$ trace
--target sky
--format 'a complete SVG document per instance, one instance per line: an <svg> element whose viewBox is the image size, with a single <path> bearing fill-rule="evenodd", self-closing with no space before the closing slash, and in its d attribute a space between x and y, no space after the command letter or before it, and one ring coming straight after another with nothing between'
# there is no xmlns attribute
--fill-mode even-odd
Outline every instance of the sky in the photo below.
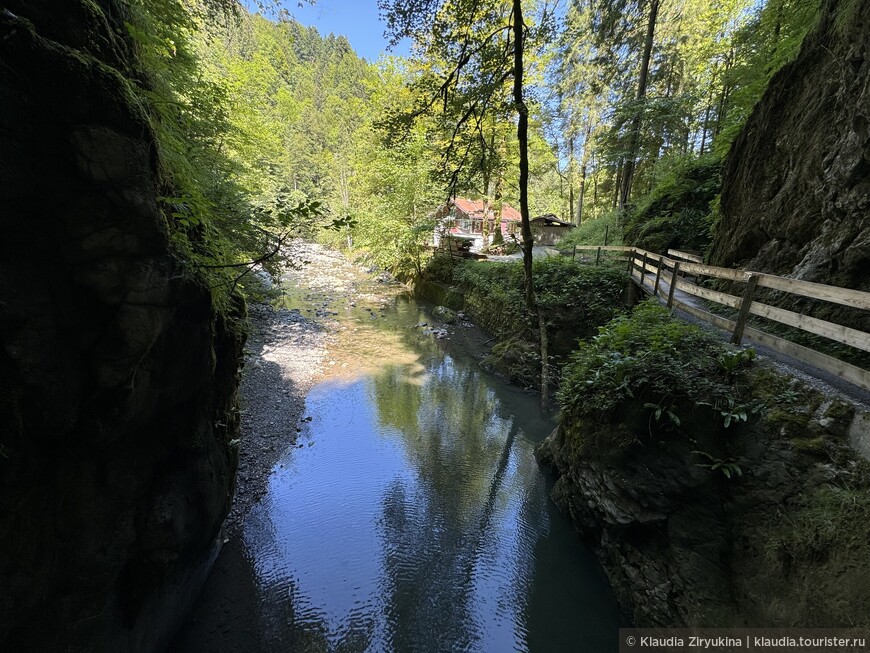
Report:
<svg viewBox="0 0 870 653"><path fill-rule="evenodd" d="M386 50L388 42L384 37L385 23L380 21L377 0L317 0L313 5L295 0L283 0L282 4L294 17L299 22L307 26L315 26L324 36L330 33L346 36L357 54L371 61L376 61L382 52ZM408 55L410 50L408 43L400 43L392 52L398 55Z"/></svg>

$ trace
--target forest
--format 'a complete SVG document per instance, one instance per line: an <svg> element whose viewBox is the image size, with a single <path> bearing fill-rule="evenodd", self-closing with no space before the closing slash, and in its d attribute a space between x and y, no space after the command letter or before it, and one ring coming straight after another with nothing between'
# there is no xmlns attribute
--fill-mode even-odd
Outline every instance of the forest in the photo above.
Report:
<svg viewBox="0 0 870 653"><path fill-rule="evenodd" d="M352 36L318 31L302 11L329 0L8 0L0 10L0 493L0 649L10 651L240 653L453 650L622 651L627 628L773 628L784 638L800 627L857 639L870 624L870 98L870 0L367 0L388 45L376 58L359 56Z"/></svg>
<svg viewBox="0 0 870 653"><path fill-rule="evenodd" d="M182 196L170 199L172 227L179 246L213 266L261 258L293 230L354 251L379 266L401 274L420 272L433 229L435 210L450 196L470 196L493 205L520 204L519 144L517 137L510 24L514 10L508 2L449 2L437 10L437 33L421 33L419 20L433 3L407 8L381 3L391 33L416 37L412 57L385 56L372 63L358 57L344 37L321 34L294 21L285 9L252 14L238 7L196 7L166 0L140 4L131 31L143 53L150 87L142 90L151 101L163 159ZM718 218L718 196L724 156L773 74L793 57L818 12L816 0L697 2L618 2L530 3L524 10L522 83L528 115L528 202L530 215L552 214L583 227L572 234L575 244L601 244L605 224L636 246L707 249Z"/></svg>

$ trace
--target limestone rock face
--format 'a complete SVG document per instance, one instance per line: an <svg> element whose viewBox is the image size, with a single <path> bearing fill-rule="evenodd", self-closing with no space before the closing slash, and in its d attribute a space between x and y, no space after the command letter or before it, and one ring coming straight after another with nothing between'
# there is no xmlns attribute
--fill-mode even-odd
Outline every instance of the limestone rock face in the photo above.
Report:
<svg viewBox="0 0 870 653"><path fill-rule="evenodd" d="M697 431L691 439L650 442L643 433L635 433L635 443L622 450L605 452L583 450L563 426L555 430L537 449L538 460L552 467L558 476L551 497L599 557L625 615L639 627L844 627L870 623L870 599L866 592L870 572L863 563L868 547L866 518L870 503L866 466L849 447L846 433L864 418L843 402L815 399L811 406L766 414L765 418L741 429ZM732 466L729 476L711 468L711 460L697 451L710 451L739 467L739 476ZM852 514L849 505L862 506Z"/></svg>
<svg viewBox="0 0 870 653"><path fill-rule="evenodd" d="M162 646L209 568L232 494L237 455L232 444L237 424L235 393L243 339L237 328L214 309L210 292L187 275L173 255L157 200L167 189L159 187L153 136L124 79L135 75L135 50L123 30L124 6L112 0L55 3L12 0L0 13L0 384L0 648L12 651L148 651Z"/></svg>
<svg viewBox="0 0 870 653"><path fill-rule="evenodd" d="M716 265L745 265L750 269L870 291L870 277L866 274L870 261L870 1L841 2L827 0L822 4L818 26L808 34L795 61L783 67L775 76L733 146L726 163L721 200L721 219L714 240L711 258Z"/></svg>

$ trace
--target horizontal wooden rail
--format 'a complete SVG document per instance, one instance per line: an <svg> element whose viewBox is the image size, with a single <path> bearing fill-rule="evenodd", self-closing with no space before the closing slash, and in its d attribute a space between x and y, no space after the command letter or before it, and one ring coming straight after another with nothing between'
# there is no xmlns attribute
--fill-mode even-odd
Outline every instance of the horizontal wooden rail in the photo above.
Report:
<svg viewBox="0 0 870 653"><path fill-rule="evenodd" d="M862 331L752 300L756 287L764 287L859 308L870 308L870 293L746 271L731 270L671 259L635 248L627 248L630 275L645 291L666 300L669 307L673 307L733 334L732 341L738 344L743 336L782 354L798 359L870 391L870 371L864 369L785 339L747 326L745 318L752 314L870 353L870 334ZM702 287L679 276L684 271L749 283L742 297ZM737 320L732 320L692 305L674 296L674 289L739 311Z"/></svg>
<svg viewBox="0 0 870 653"><path fill-rule="evenodd" d="M802 314L757 302L752 302L749 308L750 313L811 333L818 335L855 348L870 352L870 334L854 329Z"/></svg>
<svg viewBox="0 0 870 653"><path fill-rule="evenodd" d="M700 275L733 281L744 282L748 279L748 273L745 271L686 262L681 264L681 270L694 275Z"/></svg>
<svg viewBox="0 0 870 653"><path fill-rule="evenodd" d="M822 284L761 273L751 273L759 276L758 286L764 287L812 298L870 311L870 293L861 291Z"/></svg>
<svg viewBox="0 0 870 653"><path fill-rule="evenodd" d="M699 255L674 249L668 249L667 253L673 257L696 263L703 264L703 257Z"/></svg>
<svg viewBox="0 0 870 653"><path fill-rule="evenodd" d="M828 372L866 390L870 390L870 372L861 368L801 345L750 327L745 327L745 335L756 342L773 350L812 365L817 368Z"/></svg>
<svg viewBox="0 0 870 653"><path fill-rule="evenodd" d="M702 287L682 279L677 279L676 285L677 289L701 298L719 303L735 309L739 309L741 304L741 298L736 296Z"/></svg>

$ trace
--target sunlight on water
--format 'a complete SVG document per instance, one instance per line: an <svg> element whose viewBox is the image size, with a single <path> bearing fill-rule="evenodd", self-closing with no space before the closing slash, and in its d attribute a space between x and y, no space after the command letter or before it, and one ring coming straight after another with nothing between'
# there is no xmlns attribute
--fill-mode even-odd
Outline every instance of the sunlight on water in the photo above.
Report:
<svg viewBox="0 0 870 653"><path fill-rule="evenodd" d="M312 419L273 471L267 496L248 518L243 535L262 597L264 630L273 629L275 641L293 639L303 650L370 651L615 651L617 619L616 608L598 569L566 521L560 517L547 499L548 485L533 456L533 448L552 428L532 398L483 373L470 356L453 357L415 325L428 319L413 300L400 298L397 305L374 318L351 311L340 317L344 327L330 349L330 376L309 394L306 407Z"/></svg>

